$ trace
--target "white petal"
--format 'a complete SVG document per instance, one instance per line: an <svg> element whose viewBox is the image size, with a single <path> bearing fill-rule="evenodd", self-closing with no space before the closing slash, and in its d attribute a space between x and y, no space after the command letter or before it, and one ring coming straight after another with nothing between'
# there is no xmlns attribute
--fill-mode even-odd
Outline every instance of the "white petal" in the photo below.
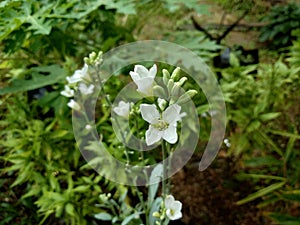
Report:
<svg viewBox="0 0 300 225"><path fill-rule="evenodd" d="M157 122L157 121L160 117L159 113L155 105L153 104L141 104L140 107L141 114L143 119L149 123L152 124Z"/></svg>
<svg viewBox="0 0 300 225"><path fill-rule="evenodd" d="M138 91L147 95L150 95L151 93L152 88L154 80L152 80L154 79L149 77L147 78L143 78L139 80L138 80L135 82L138 87L137 89Z"/></svg>
<svg viewBox="0 0 300 225"><path fill-rule="evenodd" d="M167 217L171 220L176 220L181 218L182 216L181 210L182 208L182 203L180 201L176 201L172 195L168 195L165 199L164 204L165 204L166 212Z"/></svg>
<svg viewBox="0 0 300 225"><path fill-rule="evenodd" d="M173 104L167 108L162 114L162 118L163 120L169 122L167 123L172 124L176 123L176 122L181 120L180 109L181 111L181 106L180 106L177 104Z"/></svg>
<svg viewBox="0 0 300 225"><path fill-rule="evenodd" d="M87 95L93 93L94 85L92 84L88 86L84 83L80 83L79 86L79 90L80 90L82 94Z"/></svg>
<svg viewBox="0 0 300 225"><path fill-rule="evenodd" d="M146 132L146 144L149 146L159 141L160 139L161 141L161 136L162 132L156 129L152 126L150 125L148 130Z"/></svg>
<svg viewBox="0 0 300 225"><path fill-rule="evenodd" d="M129 118L130 108L130 103L124 102L125 101L120 101L117 107L114 107L113 110L116 114L125 118Z"/></svg>
<svg viewBox="0 0 300 225"><path fill-rule="evenodd" d="M172 212L172 211L171 209L167 209L166 212L167 217L171 220L176 220L182 218L182 214L181 211Z"/></svg>
<svg viewBox="0 0 300 225"><path fill-rule="evenodd" d="M67 105L71 108L78 111L80 110L80 106L77 102L72 99L68 102L68 104Z"/></svg>
<svg viewBox="0 0 300 225"><path fill-rule="evenodd" d="M178 138L177 130L176 125L176 124L172 125L168 125L170 126L165 130L163 131L162 138L171 144L173 144L177 142Z"/></svg>
<svg viewBox="0 0 300 225"><path fill-rule="evenodd" d="M175 200L173 196L171 195L167 195L164 201L165 206L167 209L171 208L172 204Z"/></svg>
<svg viewBox="0 0 300 225"><path fill-rule="evenodd" d="M149 76L153 78L155 78L157 71L157 67L155 63L150 69L149 72Z"/></svg>
<svg viewBox="0 0 300 225"><path fill-rule="evenodd" d="M88 65L86 64L84 64L84 66L81 70L82 77L83 75L84 77L87 76L88 70Z"/></svg>
<svg viewBox="0 0 300 225"><path fill-rule="evenodd" d="M74 90L72 90L69 86L65 85L65 89L59 93L61 93L61 95L68 97L73 97L74 95Z"/></svg>
<svg viewBox="0 0 300 225"><path fill-rule="evenodd" d="M69 84L78 83L76 82L82 81L82 78L79 72L77 71L78 72L75 71L74 75L73 75L70 77L66 77L67 80Z"/></svg>
<svg viewBox="0 0 300 225"><path fill-rule="evenodd" d="M141 79L138 73L131 71L129 72L131 73L129 73L133 81L136 83Z"/></svg>
<svg viewBox="0 0 300 225"><path fill-rule="evenodd" d="M180 212L182 208L182 203L180 201L176 200L172 203L171 209L172 208L174 212Z"/></svg>
<svg viewBox="0 0 300 225"><path fill-rule="evenodd" d="M149 72L146 67L145 67L141 65L135 65L134 69L134 73L135 71L138 75L139 73L140 78L144 78L149 76Z"/></svg>

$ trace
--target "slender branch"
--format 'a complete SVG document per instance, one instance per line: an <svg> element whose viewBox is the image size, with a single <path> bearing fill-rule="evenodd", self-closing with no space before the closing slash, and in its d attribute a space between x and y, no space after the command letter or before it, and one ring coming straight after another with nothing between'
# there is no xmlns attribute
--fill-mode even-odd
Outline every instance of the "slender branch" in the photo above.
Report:
<svg viewBox="0 0 300 225"><path fill-rule="evenodd" d="M235 26L237 26L240 21L249 13L249 10L248 10L244 12L232 25L227 28L221 36L216 39L218 40L216 40L218 44L220 43L222 39L223 39L233 30Z"/></svg>
<svg viewBox="0 0 300 225"><path fill-rule="evenodd" d="M193 14L191 17L194 27L198 30L204 33L209 39L214 40L216 39L204 28L198 23Z"/></svg>

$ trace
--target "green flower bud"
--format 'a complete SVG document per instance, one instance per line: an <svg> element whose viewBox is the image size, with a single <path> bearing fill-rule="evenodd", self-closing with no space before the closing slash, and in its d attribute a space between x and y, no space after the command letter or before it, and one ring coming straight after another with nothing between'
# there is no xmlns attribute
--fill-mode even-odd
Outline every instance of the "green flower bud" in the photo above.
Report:
<svg viewBox="0 0 300 225"><path fill-rule="evenodd" d="M183 77L177 82L175 83L178 83L179 86L181 86L187 81L187 77Z"/></svg>
<svg viewBox="0 0 300 225"><path fill-rule="evenodd" d="M179 97L181 88L177 83L178 82L176 82L173 87L171 91L171 97L176 99L177 98Z"/></svg>
<svg viewBox="0 0 300 225"><path fill-rule="evenodd" d="M152 216L153 214L153 217L160 218L160 216L161 216L159 212L153 212Z"/></svg>
<svg viewBox="0 0 300 225"><path fill-rule="evenodd" d="M191 100L191 98L193 98L198 92L195 90L190 90L188 91L181 96L179 98L177 102L177 104L183 104Z"/></svg>
<svg viewBox="0 0 300 225"><path fill-rule="evenodd" d="M103 52L101 51L100 50L98 54L97 54L94 52L90 53L89 56L90 57L84 57L84 62L88 65L94 66L93 65L97 66L101 64L103 60L102 58Z"/></svg>
<svg viewBox="0 0 300 225"><path fill-rule="evenodd" d="M198 91L191 89L193 90L188 90L186 93L191 97L189 98L193 98L198 92Z"/></svg>
<svg viewBox="0 0 300 225"><path fill-rule="evenodd" d="M177 80L177 79L179 76L181 70L180 67L178 67L174 69L171 76L171 79L176 80Z"/></svg>
<svg viewBox="0 0 300 225"><path fill-rule="evenodd" d="M165 69L162 70L163 76L163 81L166 86L170 78L170 76L169 72Z"/></svg>
<svg viewBox="0 0 300 225"><path fill-rule="evenodd" d="M171 93L171 91L174 85L174 80L170 79L167 84L168 92Z"/></svg>
<svg viewBox="0 0 300 225"><path fill-rule="evenodd" d="M158 85L155 85L153 88L153 94L156 96L164 99L167 98L167 94L164 88Z"/></svg>

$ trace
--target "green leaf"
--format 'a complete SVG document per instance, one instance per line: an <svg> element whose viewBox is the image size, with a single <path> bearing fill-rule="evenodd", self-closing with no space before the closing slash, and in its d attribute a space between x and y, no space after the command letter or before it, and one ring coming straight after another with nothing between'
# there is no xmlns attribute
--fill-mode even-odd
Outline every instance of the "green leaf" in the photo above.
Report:
<svg viewBox="0 0 300 225"><path fill-rule="evenodd" d="M13 80L11 86L6 87L1 89L0 91L0 95L6 94L8 93L12 93L37 89L45 86L57 83L63 80L66 76L66 72L63 68L58 65L51 65L49 66L44 66L32 68L32 69L28 71L32 73L32 79L28 80L23 79L19 79ZM47 74L48 75L43 75L43 74Z"/></svg>
<svg viewBox="0 0 300 225"><path fill-rule="evenodd" d="M159 197L155 199L152 204L151 207L149 215L147 215L145 216L149 216L149 224L152 225L156 225L156 223L155 223L158 219L154 217L153 218L153 213L155 212L159 212L159 211L161 204L161 202L164 200L160 197Z"/></svg>
<svg viewBox="0 0 300 225"><path fill-rule="evenodd" d="M300 190L290 190L292 191L287 191L283 193L282 192L282 197L287 200L300 202Z"/></svg>
<svg viewBox="0 0 300 225"><path fill-rule="evenodd" d="M260 120L266 122L264 121L268 121L276 118L282 113L276 112L270 112L272 113L267 113L259 115L259 118Z"/></svg>
<svg viewBox="0 0 300 225"><path fill-rule="evenodd" d="M142 213L138 212L136 213L135 213L131 215L126 217L121 224L122 225L127 225L132 219L139 218L139 215Z"/></svg>
<svg viewBox="0 0 300 225"><path fill-rule="evenodd" d="M149 185L149 195L148 199L149 207L151 206L152 202L153 202L156 195L158 188L160 180L161 181L163 170L163 166L162 164L158 164L153 170L150 176L150 177L149 181L151 185Z"/></svg>
<svg viewBox="0 0 300 225"><path fill-rule="evenodd" d="M271 185L256 192L252 194L251 194L245 198L236 202L237 205L241 205L254 200L258 198L262 197L280 188L286 183L284 182L280 182Z"/></svg>
<svg viewBox="0 0 300 225"><path fill-rule="evenodd" d="M286 179L283 177L275 176L260 174L250 174L242 173L240 174L239 175L238 173L237 178L242 179L247 178L258 179L262 179L277 180L285 181Z"/></svg>
<svg viewBox="0 0 300 225"><path fill-rule="evenodd" d="M71 216L75 216L75 212L74 205L70 203L67 203L65 207L66 213L70 215Z"/></svg>
<svg viewBox="0 0 300 225"><path fill-rule="evenodd" d="M270 130L272 129L268 130L268 132L270 132L274 134L280 135L286 137L294 138L296 139L300 139L300 135L299 134L295 134L284 131L276 130Z"/></svg>
<svg viewBox="0 0 300 225"><path fill-rule="evenodd" d="M100 212L102 213L95 214L94 217L99 220L106 221L111 221L112 219L112 215L108 213L104 212Z"/></svg>
<svg viewBox="0 0 300 225"><path fill-rule="evenodd" d="M300 219L298 218L283 214L275 213L270 213L269 216L278 223L282 225L300 225Z"/></svg>
<svg viewBox="0 0 300 225"><path fill-rule="evenodd" d="M30 16L27 18L28 22L32 25L29 28L29 30L35 30L34 34L39 34L46 35L50 34L52 27L50 24L50 21L44 22L44 20L43 19L39 19L35 17L31 16Z"/></svg>

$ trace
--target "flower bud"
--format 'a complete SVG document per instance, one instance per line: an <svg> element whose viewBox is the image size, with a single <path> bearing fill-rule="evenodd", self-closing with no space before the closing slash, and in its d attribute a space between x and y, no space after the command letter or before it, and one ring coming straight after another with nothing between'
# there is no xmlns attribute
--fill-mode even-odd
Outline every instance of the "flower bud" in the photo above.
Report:
<svg viewBox="0 0 300 225"><path fill-rule="evenodd" d="M176 83L178 82L176 82L173 87L171 91L171 94L172 98L178 98L180 94L181 87Z"/></svg>
<svg viewBox="0 0 300 225"><path fill-rule="evenodd" d="M176 80L177 80L177 79L179 76L181 70L180 67L178 67L174 69L171 76L171 79Z"/></svg>
<svg viewBox="0 0 300 225"><path fill-rule="evenodd" d="M177 102L177 104L183 104L191 100L191 98L195 96L198 92L195 90L190 90L188 91L181 96L179 98Z"/></svg>
<svg viewBox="0 0 300 225"><path fill-rule="evenodd" d="M166 86L170 78L170 76L169 72L165 69L162 70L163 76L163 82Z"/></svg>
<svg viewBox="0 0 300 225"><path fill-rule="evenodd" d="M159 218L160 217L160 213L158 212L153 212L152 216L153 214L153 217Z"/></svg>
<svg viewBox="0 0 300 225"><path fill-rule="evenodd" d="M199 92L193 89L191 90L190 90L186 92L190 97L191 98L192 98Z"/></svg>
<svg viewBox="0 0 300 225"><path fill-rule="evenodd" d="M187 81L187 77L183 77L177 82L175 83L178 83L179 86L181 86Z"/></svg>
<svg viewBox="0 0 300 225"><path fill-rule="evenodd" d="M170 94L172 89L174 85L174 80L170 79L167 84L167 86L169 94Z"/></svg>
<svg viewBox="0 0 300 225"><path fill-rule="evenodd" d="M167 97L167 93L166 93L165 89L158 85L155 85L153 88L153 94L158 97L164 99Z"/></svg>

